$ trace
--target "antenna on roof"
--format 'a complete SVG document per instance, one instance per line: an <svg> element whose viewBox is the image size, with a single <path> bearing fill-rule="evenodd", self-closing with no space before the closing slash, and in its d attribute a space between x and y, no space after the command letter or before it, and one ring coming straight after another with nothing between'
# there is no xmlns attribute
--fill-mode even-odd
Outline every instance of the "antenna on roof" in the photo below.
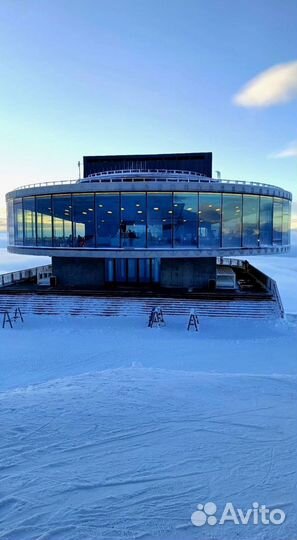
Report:
<svg viewBox="0 0 297 540"><path fill-rule="evenodd" d="M78 165L79 177L79 181L81 178L81 163L82 162L78 161Z"/></svg>
<svg viewBox="0 0 297 540"><path fill-rule="evenodd" d="M218 179L220 180L221 178L221 172L217 170L214 172L216 172L217 178Z"/></svg>

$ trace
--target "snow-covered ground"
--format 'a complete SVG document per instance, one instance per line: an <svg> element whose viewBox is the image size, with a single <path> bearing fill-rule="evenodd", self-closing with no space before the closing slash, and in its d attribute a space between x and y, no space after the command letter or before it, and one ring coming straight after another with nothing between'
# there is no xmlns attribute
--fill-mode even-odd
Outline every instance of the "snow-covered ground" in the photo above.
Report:
<svg viewBox="0 0 297 540"><path fill-rule="evenodd" d="M0 357L1 367L0 390L0 540L120 540L124 539L233 540L295 540L297 526L297 321L292 317L285 321L202 319L200 333L187 332L184 318L167 317L165 328L149 329L143 317L86 318L47 316L27 316L23 326L19 321L13 329L0 330ZM246 512L254 502L283 510L287 517L282 525L236 525L229 523L196 527L190 522L198 504L211 501L217 504L219 514L228 501ZM271 262L268 273L277 279L292 313L297 313L297 259L293 257L258 257L254 262L257 266ZM286 284L291 280L291 290Z"/></svg>
<svg viewBox="0 0 297 540"><path fill-rule="evenodd" d="M12 254L7 252L6 248L7 242L7 238L6 233L0 233L0 274L7 273L23 269L44 265L51 263L51 258L42 256L22 255Z"/></svg>

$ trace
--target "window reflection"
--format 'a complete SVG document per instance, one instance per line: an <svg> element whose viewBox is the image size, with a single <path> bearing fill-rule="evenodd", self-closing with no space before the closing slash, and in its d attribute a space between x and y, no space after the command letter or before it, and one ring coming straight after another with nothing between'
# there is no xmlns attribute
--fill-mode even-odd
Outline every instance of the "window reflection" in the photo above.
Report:
<svg viewBox="0 0 297 540"><path fill-rule="evenodd" d="M53 245L59 247L72 247L73 243L72 232L72 202L71 195L54 195L52 199L53 215Z"/></svg>
<svg viewBox="0 0 297 540"><path fill-rule="evenodd" d="M289 244L290 240L290 233L289 235L290 227L290 201L284 199L283 204L283 215L282 236L282 244L286 245Z"/></svg>
<svg viewBox="0 0 297 540"><path fill-rule="evenodd" d="M243 234L242 243L243 247L257 247L259 240L259 197L254 195L243 195Z"/></svg>
<svg viewBox="0 0 297 540"><path fill-rule="evenodd" d="M122 193L121 198L121 247L146 247L146 197L145 193Z"/></svg>
<svg viewBox="0 0 297 540"><path fill-rule="evenodd" d="M36 223L35 218L36 220L35 207L35 197L26 197L23 199L24 223L24 245L32 245L36 244Z"/></svg>
<svg viewBox="0 0 297 540"><path fill-rule="evenodd" d="M222 247L265 247L290 243L290 219L291 205L290 201L279 197L212 193L182 192L139 192L105 193L87 193L35 196L7 200L9 243L13 245L29 245L84 248L91 247L120 247L124 249L154 247L182 247L219 248L222 241ZM131 263L131 275L135 273L134 263Z"/></svg>
<svg viewBox="0 0 297 540"><path fill-rule="evenodd" d="M176 192L173 196L173 215L174 237L174 247L197 247L198 233L198 193L188 193Z"/></svg>
<svg viewBox="0 0 297 540"><path fill-rule="evenodd" d="M241 231L242 209L242 196L233 194L223 194L223 202L222 225L222 247L241 247Z"/></svg>
<svg viewBox="0 0 297 540"><path fill-rule="evenodd" d="M148 207L147 211L148 215L148 232L147 243L148 247L172 247L172 216L173 212L172 205L172 193L148 193Z"/></svg>
<svg viewBox="0 0 297 540"><path fill-rule="evenodd" d="M14 223L15 237L15 241L16 245L23 245L23 205L22 200L21 198L14 199Z"/></svg>
<svg viewBox="0 0 297 540"><path fill-rule="evenodd" d="M94 208L94 194L90 194L86 195L82 194L76 194L72 196L73 214L73 246L78 247L92 247L95 245Z"/></svg>
<svg viewBox="0 0 297 540"><path fill-rule="evenodd" d="M272 197L262 196L260 198L260 246L272 246L272 228L273 206L273 201Z"/></svg>
<svg viewBox="0 0 297 540"><path fill-rule="evenodd" d="M100 247L120 247L120 200L119 193L101 193L96 195L95 199L96 215L96 245Z"/></svg>
<svg viewBox="0 0 297 540"><path fill-rule="evenodd" d="M8 233L9 245L13 245L15 244L14 225L14 220L13 203L13 199L8 199L7 202L7 219Z"/></svg>
<svg viewBox="0 0 297 540"><path fill-rule="evenodd" d="M52 209L51 196L37 196L36 199L36 209L37 231L37 245L44 246L52 246Z"/></svg>
<svg viewBox="0 0 297 540"><path fill-rule="evenodd" d="M276 244L281 244L282 242L282 199L274 198L273 205L273 243Z"/></svg>
<svg viewBox="0 0 297 540"><path fill-rule="evenodd" d="M203 193L199 193L199 247L219 247L221 240L221 194Z"/></svg>

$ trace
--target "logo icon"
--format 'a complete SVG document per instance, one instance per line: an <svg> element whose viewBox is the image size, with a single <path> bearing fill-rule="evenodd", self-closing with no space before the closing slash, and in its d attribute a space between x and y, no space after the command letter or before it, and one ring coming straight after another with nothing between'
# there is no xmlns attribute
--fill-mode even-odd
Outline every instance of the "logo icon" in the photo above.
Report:
<svg viewBox="0 0 297 540"><path fill-rule="evenodd" d="M198 510L193 513L191 517L192 524L198 527L205 525L206 523L211 526L216 525L217 521L215 514L217 510L217 508L216 504L212 502L209 502L204 505L202 504L198 504L197 506Z"/></svg>

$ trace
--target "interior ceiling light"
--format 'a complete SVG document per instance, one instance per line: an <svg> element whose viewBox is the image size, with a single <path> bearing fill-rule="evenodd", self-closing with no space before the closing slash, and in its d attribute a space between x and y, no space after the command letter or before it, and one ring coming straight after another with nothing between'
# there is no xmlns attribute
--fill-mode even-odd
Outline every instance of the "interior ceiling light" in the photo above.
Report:
<svg viewBox="0 0 297 540"><path fill-rule="evenodd" d="M154 207L154 208L155 211L159 211L159 208L158 207Z"/></svg>
<svg viewBox="0 0 297 540"><path fill-rule="evenodd" d="M107 211L108 214L112 214L112 211L110 210Z"/></svg>

